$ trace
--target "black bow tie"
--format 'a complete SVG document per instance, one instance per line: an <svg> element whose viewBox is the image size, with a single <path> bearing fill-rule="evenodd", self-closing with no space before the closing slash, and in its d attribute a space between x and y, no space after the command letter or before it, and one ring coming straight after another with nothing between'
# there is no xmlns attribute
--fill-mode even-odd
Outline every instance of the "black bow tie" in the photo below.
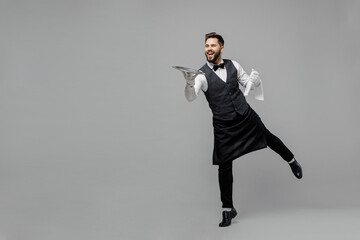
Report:
<svg viewBox="0 0 360 240"><path fill-rule="evenodd" d="M224 63L220 63L222 64L216 65L213 66L213 70L215 71L219 68L224 68Z"/></svg>

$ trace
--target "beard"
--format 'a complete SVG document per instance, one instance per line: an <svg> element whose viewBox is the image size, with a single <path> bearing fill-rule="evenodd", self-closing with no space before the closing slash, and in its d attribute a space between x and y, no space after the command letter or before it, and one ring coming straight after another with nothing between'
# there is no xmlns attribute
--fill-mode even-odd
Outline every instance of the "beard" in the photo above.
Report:
<svg viewBox="0 0 360 240"><path fill-rule="evenodd" d="M208 62L215 64L215 63L218 59L220 56L220 52L221 54L220 50L216 52L215 51L211 60L207 55L207 53L205 53L206 58Z"/></svg>

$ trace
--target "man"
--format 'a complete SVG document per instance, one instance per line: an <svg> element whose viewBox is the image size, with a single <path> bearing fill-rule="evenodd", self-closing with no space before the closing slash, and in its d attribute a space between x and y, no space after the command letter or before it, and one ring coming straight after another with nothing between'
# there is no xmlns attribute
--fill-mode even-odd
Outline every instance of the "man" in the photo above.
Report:
<svg viewBox="0 0 360 240"><path fill-rule="evenodd" d="M295 159L293 154L283 143L279 138L274 135L266 128L257 114L248 104L242 92L239 88L239 84L246 88L250 83L254 91L260 90L260 94L256 97L259 99L263 98L262 89L262 83L259 77L259 73L253 70L249 77L237 61L222 59L222 53L224 49L224 41L221 35L214 32L205 35L205 55L208 62L200 69L206 75L198 74L183 73L186 80L185 94L187 101L194 101L202 89L205 95L213 114L214 141L213 160L213 164L218 166L218 177L223 211L222 214L222 220L219 225L221 227L229 226L232 220L237 214L233 205L232 192L233 186L232 161L247 153L264 148L268 147L280 155L289 165L293 173L298 179L302 178L302 170L300 165Z"/></svg>

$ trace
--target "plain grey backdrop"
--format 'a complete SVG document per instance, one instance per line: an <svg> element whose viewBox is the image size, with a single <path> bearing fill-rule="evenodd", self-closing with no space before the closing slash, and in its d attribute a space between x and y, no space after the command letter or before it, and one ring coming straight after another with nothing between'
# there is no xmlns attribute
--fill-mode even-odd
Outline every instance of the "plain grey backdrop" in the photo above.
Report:
<svg viewBox="0 0 360 240"><path fill-rule="evenodd" d="M0 240L115 239L262 239L266 237L281 239L355 239L359 233L360 208L359 173L360 114L359 105L360 30L359 1L310 0L234 1L164 1L58 0L50 1L0 0ZM248 73L254 68L259 71L264 84L265 102L255 101L251 96L247 99L268 128L285 142L303 165L304 177L301 181L296 180L286 163L269 149L254 152L234 161L234 196L239 215L230 228L218 229L221 208L217 178L217 167L211 165L213 140L211 114L203 94L194 102L188 103L184 96L185 81L180 73L170 67L176 65L198 68L204 64L204 34L214 31L222 34L225 40L224 58L237 60Z"/></svg>

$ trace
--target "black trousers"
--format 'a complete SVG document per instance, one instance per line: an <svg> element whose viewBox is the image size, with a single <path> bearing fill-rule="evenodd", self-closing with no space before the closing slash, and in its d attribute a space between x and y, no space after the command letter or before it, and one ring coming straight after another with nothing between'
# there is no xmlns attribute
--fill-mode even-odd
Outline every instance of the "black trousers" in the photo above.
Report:
<svg viewBox="0 0 360 240"><path fill-rule="evenodd" d="M219 165L218 172L218 176L222 206L224 208L233 208L233 200L232 198L233 184L232 161ZM265 135L268 147L280 155L285 161L290 162L294 157L293 153L289 150L279 138L274 135L268 130L266 128Z"/></svg>

